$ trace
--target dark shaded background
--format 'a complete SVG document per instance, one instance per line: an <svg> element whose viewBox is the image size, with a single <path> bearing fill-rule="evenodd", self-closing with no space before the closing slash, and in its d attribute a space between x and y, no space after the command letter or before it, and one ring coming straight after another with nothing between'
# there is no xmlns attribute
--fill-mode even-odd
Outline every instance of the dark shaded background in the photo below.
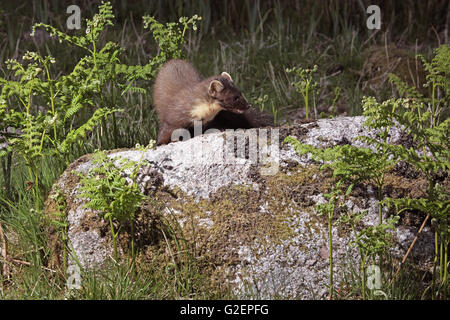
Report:
<svg viewBox="0 0 450 320"><path fill-rule="evenodd" d="M254 32L260 20L267 14L267 22L282 18L284 22L293 21L306 28L311 21L317 22L316 31L328 35L334 35L344 28L351 28L360 32L368 32L365 23L367 16L365 10L370 5L379 5L382 12L382 31L387 31L392 40L402 39L428 41L443 33L447 30L450 19L450 2L446 0L430 0L426 1L414 0L391 1L375 0L331 0L327 1L307 0L274 0L256 1L230 0L226 1L220 0L185 1L179 0L145 0L139 1L111 0L119 24L132 16L136 24L140 23L142 15L149 14L162 21L175 21L181 16L191 16L196 13L203 17L203 28L210 30L212 34L221 33L221 28L227 27L227 33L230 28L237 35L242 32ZM19 27L18 25L12 26L8 22L20 20L24 23L30 23L41 22L60 25L64 23L67 15L65 11L70 4L77 4L88 17L95 13L100 1L76 0L54 0L20 1L2 0L0 4L1 16L1 31L6 32L8 27Z"/></svg>

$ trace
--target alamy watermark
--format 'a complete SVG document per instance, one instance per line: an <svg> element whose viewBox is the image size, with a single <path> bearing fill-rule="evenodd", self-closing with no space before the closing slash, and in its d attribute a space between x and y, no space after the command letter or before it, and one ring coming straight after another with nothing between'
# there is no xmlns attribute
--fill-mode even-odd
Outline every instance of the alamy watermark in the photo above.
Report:
<svg viewBox="0 0 450 320"><path fill-rule="evenodd" d="M373 292L374 296L378 296L382 295L386 296L386 294L381 290L382 286L381 271L380 267L377 265L371 265L366 268L366 273L367 277L366 284L367 288Z"/></svg>
<svg viewBox="0 0 450 320"><path fill-rule="evenodd" d="M81 289L81 274L80 267L77 265L71 265L67 267L67 271L68 277L66 283L67 288L70 290L76 289L77 290Z"/></svg>
<svg viewBox="0 0 450 320"><path fill-rule="evenodd" d="M367 28L371 30L376 29L380 30L381 26L381 10L379 6L377 5L371 5L367 8L366 13L371 15L367 18L366 23Z"/></svg>
<svg viewBox="0 0 450 320"><path fill-rule="evenodd" d="M66 23L66 25L69 30L77 29L81 29L81 10L79 6L77 5L71 5L67 7L66 13L71 15L67 18Z"/></svg>
<svg viewBox="0 0 450 320"><path fill-rule="evenodd" d="M260 166L260 175L275 175L279 169L280 146L279 145L279 129L275 128L261 128L249 130L237 129L238 130L226 129L223 136L222 145L217 145L215 140L213 145L209 144L208 134L213 133L220 133L221 131L217 129L209 129L204 132L204 138L193 143L187 144L182 148L174 150L175 156L182 158L184 162L197 164L202 163L210 165L215 164L220 165L227 164L240 165L251 164ZM170 141L185 141L191 138L191 133L188 129L180 128L173 131ZM193 132L194 137L202 134L202 121L194 121Z"/></svg>

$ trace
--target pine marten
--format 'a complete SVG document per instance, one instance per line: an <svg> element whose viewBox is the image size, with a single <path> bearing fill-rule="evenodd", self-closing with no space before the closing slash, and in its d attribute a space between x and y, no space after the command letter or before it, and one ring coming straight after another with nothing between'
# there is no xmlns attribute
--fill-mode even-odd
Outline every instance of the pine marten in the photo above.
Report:
<svg viewBox="0 0 450 320"><path fill-rule="evenodd" d="M195 120L201 120L204 130L211 128L225 129L250 128L270 125L274 123L268 115L261 117L260 113L254 110L243 97L239 89L235 86L229 73L223 72L219 75L212 76L203 80L198 72L190 63L177 59L169 61L162 66L156 77L153 91L154 103L159 119L159 131L156 145L166 144L170 142L173 131L179 128L191 128Z"/></svg>

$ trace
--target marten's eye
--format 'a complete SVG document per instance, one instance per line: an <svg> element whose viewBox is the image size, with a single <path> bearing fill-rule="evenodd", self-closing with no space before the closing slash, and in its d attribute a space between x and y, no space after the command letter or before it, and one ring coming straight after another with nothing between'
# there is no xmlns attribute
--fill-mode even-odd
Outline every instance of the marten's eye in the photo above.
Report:
<svg viewBox="0 0 450 320"><path fill-rule="evenodd" d="M234 102L236 102L240 99L239 98L238 96L234 96Z"/></svg>

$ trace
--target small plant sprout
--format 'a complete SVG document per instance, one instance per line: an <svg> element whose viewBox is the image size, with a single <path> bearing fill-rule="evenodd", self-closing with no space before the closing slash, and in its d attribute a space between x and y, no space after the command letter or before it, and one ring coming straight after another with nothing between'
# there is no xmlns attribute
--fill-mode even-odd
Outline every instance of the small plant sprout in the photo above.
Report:
<svg viewBox="0 0 450 320"><path fill-rule="evenodd" d="M302 96L304 100L306 116L306 119L309 119L309 109L310 95L312 95L312 99L314 106L315 111L316 100L315 102L316 91L318 86L318 81L314 80L314 76L318 69L318 65L313 65L315 66L311 69L299 67L287 68L286 71L288 73L295 73L300 79L292 84L296 89Z"/></svg>

